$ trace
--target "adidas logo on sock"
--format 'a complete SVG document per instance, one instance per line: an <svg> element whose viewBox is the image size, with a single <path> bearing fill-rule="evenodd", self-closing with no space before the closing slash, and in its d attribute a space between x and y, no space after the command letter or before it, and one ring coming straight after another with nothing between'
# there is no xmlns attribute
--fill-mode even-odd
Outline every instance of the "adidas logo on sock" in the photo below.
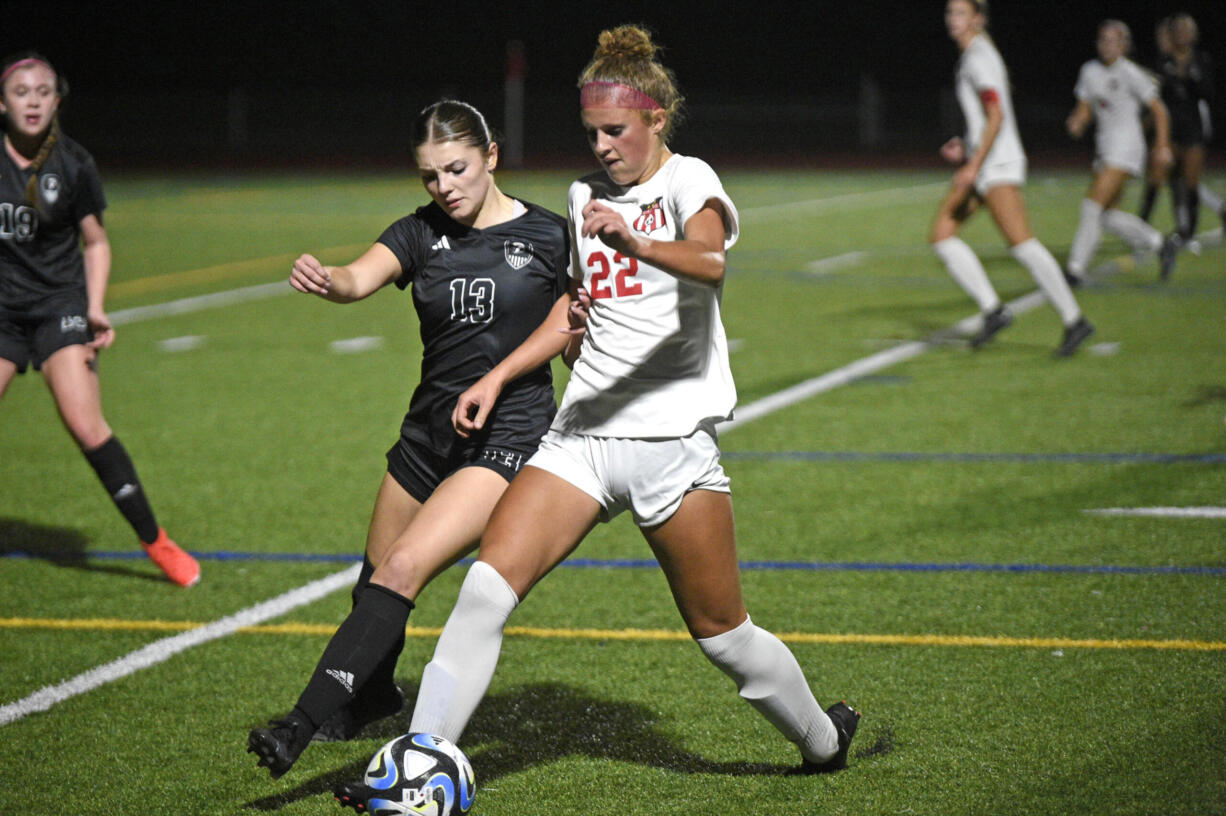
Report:
<svg viewBox="0 0 1226 816"><path fill-rule="evenodd" d="M354 677L352 673L334 669L328 669L325 673L337 681L351 694L353 694L353 683Z"/></svg>
<svg viewBox="0 0 1226 816"><path fill-rule="evenodd" d="M138 489L136 485L130 483L126 483L114 494L113 499L117 501L122 500L137 492Z"/></svg>

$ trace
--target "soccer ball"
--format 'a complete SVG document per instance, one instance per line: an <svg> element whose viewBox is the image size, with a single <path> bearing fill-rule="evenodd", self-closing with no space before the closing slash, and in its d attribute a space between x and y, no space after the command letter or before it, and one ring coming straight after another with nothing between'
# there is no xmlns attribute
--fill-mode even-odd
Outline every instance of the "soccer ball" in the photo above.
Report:
<svg viewBox="0 0 1226 816"><path fill-rule="evenodd" d="M404 814L419 814L423 816L459 816L468 812L475 798L475 777L470 763L460 749L443 737L421 733L408 733L387 743L374 755L365 772L365 783L380 793L367 802L368 811L376 816L400 816Z"/></svg>

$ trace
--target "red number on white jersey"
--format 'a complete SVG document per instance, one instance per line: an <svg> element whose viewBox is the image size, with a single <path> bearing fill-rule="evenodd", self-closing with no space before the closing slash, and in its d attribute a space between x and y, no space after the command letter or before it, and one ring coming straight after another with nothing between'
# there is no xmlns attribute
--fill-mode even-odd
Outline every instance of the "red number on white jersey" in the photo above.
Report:
<svg viewBox="0 0 1226 816"><path fill-rule="evenodd" d="M592 299L597 299L613 297L627 297L642 294L642 283L633 279L637 274L637 259L616 253L613 258L613 262L620 265L613 279L613 289L609 288L607 281L612 271L609 261L604 252L593 252L587 259L588 268L600 267L592 274L589 289Z"/></svg>

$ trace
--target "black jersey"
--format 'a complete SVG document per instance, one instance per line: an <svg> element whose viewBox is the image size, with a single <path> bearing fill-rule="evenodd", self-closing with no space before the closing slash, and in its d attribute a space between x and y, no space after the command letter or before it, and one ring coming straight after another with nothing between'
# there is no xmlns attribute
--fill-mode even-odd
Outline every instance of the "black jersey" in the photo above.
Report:
<svg viewBox="0 0 1226 816"><path fill-rule="evenodd" d="M486 229L469 228L453 220L433 202L391 225L378 239L398 257L403 271L395 284L402 290L412 285L413 302L419 318L423 353L420 381L414 392L401 433L426 443L436 450L448 450L458 439L450 420L458 396L521 344L541 323L568 286L569 239L564 218L525 201L526 212L511 220ZM548 362L506 386L481 435L489 445L535 444L549 427L557 409Z"/></svg>
<svg viewBox="0 0 1226 816"><path fill-rule="evenodd" d="M1201 144L1207 140L1208 126L1200 102L1211 103L1213 95L1213 66L1208 54L1199 50L1193 50L1182 76L1179 65L1173 57L1165 57L1159 62L1158 69L1161 85L1161 97L1170 114L1171 126L1171 140L1177 144L1187 146Z"/></svg>
<svg viewBox="0 0 1226 816"><path fill-rule="evenodd" d="M31 207L25 198L25 189L33 170L18 168L5 148L0 147L0 228L0 309L24 311L53 296L63 293L84 293L86 288L79 222L87 216L101 213L107 205L94 159L76 142L62 134L38 174L38 207Z"/></svg>

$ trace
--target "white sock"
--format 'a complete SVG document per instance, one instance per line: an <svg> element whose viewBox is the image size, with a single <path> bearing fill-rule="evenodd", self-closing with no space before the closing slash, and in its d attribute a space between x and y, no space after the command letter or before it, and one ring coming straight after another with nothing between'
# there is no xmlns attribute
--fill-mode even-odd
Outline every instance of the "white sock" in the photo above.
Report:
<svg viewBox="0 0 1226 816"><path fill-rule="evenodd" d="M935 252L945 265L949 273L954 279L978 305L981 311L989 312L1000 306L1000 299L988 279L981 263L970 247L956 235L937 242L932 245Z"/></svg>
<svg viewBox="0 0 1226 816"><path fill-rule="evenodd" d="M1198 187L1199 196L1201 205L1219 213L1223 213L1223 199L1211 190L1204 184L1200 184Z"/></svg>
<svg viewBox="0 0 1226 816"><path fill-rule="evenodd" d="M1090 260L1093 256L1101 237L1102 219L1102 206L1091 199L1083 199L1080 206L1080 221L1072 243L1067 265L1070 273L1079 277L1084 275Z"/></svg>
<svg viewBox="0 0 1226 816"><path fill-rule="evenodd" d="M1135 250L1147 250L1155 252L1161 249L1163 241L1161 233L1151 225L1133 214L1113 208L1107 210L1103 213L1102 220L1103 227L1107 230L1121 238Z"/></svg>
<svg viewBox="0 0 1226 816"><path fill-rule="evenodd" d="M1048 300L1058 312L1065 326L1070 326L1081 317L1081 311L1055 259L1042 243L1036 238L1032 238L1010 249L1014 257L1026 267Z"/></svg>
<svg viewBox="0 0 1226 816"><path fill-rule="evenodd" d="M493 567L478 560L471 567L463 583L455 605L439 638L433 658L424 670L410 726L410 731L435 734L457 743L469 719L486 692L498 661L505 623L519 601L511 587Z"/></svg>
<svg viewBox="0 0 1226 816"><path fill-rule="evenodd" d="M830 718L819 706L806 681L800 666L788 648L772 634L758 627L748 617L741 625L725 633L696 641L708 659L734 680L740 694L789 740L798 745L804 757L812 762L824 762L838 751L838 734Z"/></svg>

